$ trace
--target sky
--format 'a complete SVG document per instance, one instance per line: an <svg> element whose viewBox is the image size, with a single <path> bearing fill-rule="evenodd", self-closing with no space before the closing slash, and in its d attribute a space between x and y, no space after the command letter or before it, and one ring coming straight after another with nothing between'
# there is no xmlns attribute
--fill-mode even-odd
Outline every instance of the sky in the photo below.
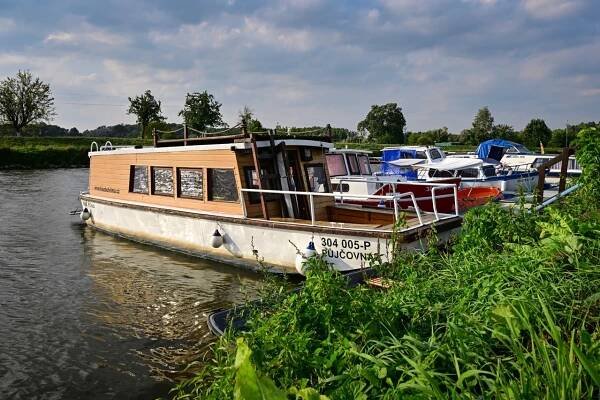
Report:
<svg viewBox="0 0 600 400"><path fill-rule="evenodd" d="M74 126L81 130L120 123L135 123L135 116L127 115L128 99L149 89L162 103L163 112L170 122L182 122L178 115L187 93L207 90L215 96L228 123L235 123L239 111L247 104L264 126L302 126L325 125L355 129L373 104L398 103L406 117L408 130L415 131L447 127L454 133L469 127L478 109L488 105L496 121L522 129L531 118L543 118L552 129L571 123L600 119L600 0L358 0L354 1L294 0L272 1L236 0L186 0L20 1L0 1L0 80L26 69L52 86L57 114L53 123L69 128Z"/></svg>

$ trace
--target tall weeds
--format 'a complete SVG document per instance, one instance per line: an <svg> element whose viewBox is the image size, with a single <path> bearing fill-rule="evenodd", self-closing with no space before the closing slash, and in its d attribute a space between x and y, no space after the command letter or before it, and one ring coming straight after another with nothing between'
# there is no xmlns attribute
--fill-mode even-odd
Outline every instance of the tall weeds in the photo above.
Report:
<svg viewBox="0 0 600 400"><path fill-rule="evenodd" d="M216 343L214 350L215 358L199 376L178 386L175 398L265 398L257 387L290 398L319 398L318 394L333 399L462 398L469 399L492 398L542 398L553 399L598 398L600 387L600 225L598 195L600 176L583 175L584 189L540 214L502 208L493 204L473 210L466 216L461 234L449 252L406 253L395 259L394 263L373 262L373 266L393 282L388 290L376 290L365 287L347 288L343 279L322 261L314 259L309 266L304 290L287 297L269 312L257 310L240 342L230 333ZM599 168L600 147L594 145L598 135L585 130L579 137L581 161L584 168ZM237 350L243 356L246 364L234 363ZM243 391L244 380L252 386ZM236 380L242 373L251 378Z"/></svg>

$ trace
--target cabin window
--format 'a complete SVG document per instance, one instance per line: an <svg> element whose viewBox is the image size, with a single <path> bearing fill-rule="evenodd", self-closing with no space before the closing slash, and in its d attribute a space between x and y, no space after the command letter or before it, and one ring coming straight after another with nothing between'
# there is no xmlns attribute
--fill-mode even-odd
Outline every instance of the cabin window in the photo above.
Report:
<svg viewBox="0 0 600 400"><path fill-rule="evenodd" d="M432 178L434 177L437 178L449 178L454 176L454 171L450 170L445 170L429 169L428 172L428 176Z"/></svg>
<svg viewBox="0 0 600 400"><path fill-rule="evenodd" d="M430 155L432 160L435 160L443 158L439 151L436 149L431 149L430 151Z"/></svg>
<svg viewBox="0 0 600 400"><path fill-rule="evenodd" d="M313 192L322 193L329 192L327 181L327 178L323 164L312 164L305 166L306 174L308 183L308 187L309 191Z"/></svg>
<svg viewBox="0 0 600 400"><path fill-rule="evenodd" d="M347 154L347 158L350 172L351 175L360 175L360 170L357 158L355 154Z"/></svg>
<svg viewBox="0 0 600 400"><path fill-rule="evenodd" d="M478 178L479 170L475 168L470 168L466 169L458 170L458 172L457 176L467 178Z"/></svg>
<svg viewBox="0 0 600 400"><path fill-rule="evenodd" d="M184 198L203 199L203 169L179 168L177 169L178 177L178 196Z"/></svg>
<svg viewBox="0 0 600 400"><path fill-rule="evenodd" d="M358 157L359 167L361 175L371 175L371 173L369 161L368 157L365 155L361 155L359 156Z"/></svg>
<svg viewBox="0 0 600 400"><path fill-rule="evenodd" d="M144 165L132 165L130 171L130 192L145 194L149 194L148 179L148 167Z"/></svg>
<svg viewBox="0 0 600 400"><path fill-rule="evenodd" d="M152 167L152 194L157 195L161 195L170 196L174 195L173 168L167 167Z"/></svg>
<svg viewBox="0 0 600 400"><path fill-rule="evenodd" d="M483 172L485 177L493 177L497 176L495 167L492 165L488 166L483 167Z"/></svg>
<svg viewBox="0 0 600 400"><path fill-rule="evenodd" d="M418 159L427 159L427 156L425 151L416 151L415 154L415 158Z"/></svg>
<svg viewBox="0 0 600 400"><path fill-rule="evenodd" d="M338 176L342 176L347 175L347 172L344 160L343 154L326 154L326 160L329 173L332 177Z"/></svg>
<svg viewBox="0 0 600 400"><path fill-rule="evenodd" d="M209 200L214 201L238 201L238 193L234 171L233 169L208 169L209 195Z"/></svg>
<svg viewBox="0 0 600 400"><path fill-rule="evenodd" d="M270 165L265 168L261 168L261 175L267 179L263 179L263 189L277 189L275 178L273 171L273 166ZM255 167L244 167L244 173L246 185L245 187L251 189L259 189L257 173ZM260 193L248 193L248 197L251 204L260 202ZM275 194L264 194L265 200L268 201L276 201L278 196Z"/></svg>
<svg viewBox="0 0 600 400"><path fill-rule="evenodd" d="M332 183L332 191L335 192L341 192L345 193L350 191L350 187L349 184L343 183L341 185L338 183Z"/></svg>

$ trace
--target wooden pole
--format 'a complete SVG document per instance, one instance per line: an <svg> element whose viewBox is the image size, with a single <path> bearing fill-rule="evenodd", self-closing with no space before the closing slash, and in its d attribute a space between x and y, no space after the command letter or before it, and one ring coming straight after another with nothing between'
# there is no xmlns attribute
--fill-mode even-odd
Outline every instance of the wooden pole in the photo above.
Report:
<svg viewBox="0 0 600 400"><path fill-rule="evenodd" d="M153 143L154 147L158 147L158 135L156 131L156 128L153 128Z"/></svg>
<svg viewBox="0 0 600 400"><path fill-rule="evenodd" d="M184 146L187 146L188 132L188 131L186 123L183 123L183 134Z"/></svg>
<svg viewBox="0 0 600 400"><path fill-rule="evenodd" d="M262 179L259 161L258 156L258 151L255 138L256 137L252 136L251 137L252 154L254 163L255 170L257 175L258 189L261 190L263 189L262 183ZM260 192L260 197L261 207L264 220L269 220L269 217L264 196L264 193Z"/></svg>
<svg viewBox="0 0 600 400"><path fill-rule="evenodd" d="M538 203L542 203L543 201L543 197L545 181L545 165L541 165L543 166L538 167L538 175L537 198Z"/></svg>
<svg viewBox="0 0 600 400"><path fill-rule="evenodd" d="M327 124L326 126L326 130L328 137L331 143L332 139L332 129L330 124Z"/></svg>
<svg viewBox="0 0 600 400"><path fill-rule="evenodd" d="M559 193L560 193L565 190L566 184L566 180L568 168L569 158L571 151L568 147L564 147L562 151L561 169L560 173L559 184Z"/></svg>

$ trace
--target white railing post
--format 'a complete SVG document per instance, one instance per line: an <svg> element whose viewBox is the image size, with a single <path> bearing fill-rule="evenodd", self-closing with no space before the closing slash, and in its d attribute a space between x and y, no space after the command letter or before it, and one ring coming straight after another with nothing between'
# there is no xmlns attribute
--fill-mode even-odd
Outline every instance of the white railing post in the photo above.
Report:
<svg viewBox="0 0 600 400"><path fill-rule="evenodd" d="M420 225L423 225L422 216L415 197L413 192L408 192L412 200L414 208L418 218Z"/></svg>
<svg viewBox="0 0 600 400"><path fill-rule="evenodd" d="M454 202L455 206L455 215L458 216L459 214L459 207L457 190L457 186L455 185L453 185Z"/></svg>
<svg viewBox="0 0 600 400"><path fill-rule="evenodd" d="M435 196L436 189L440 188L438 187L432 187L431 194L432 192L432 205L435 218L436 221L440 219L439 218L437 208L437 204Z"/></svg>
<svg viewBox="0 0 600 400"><path fill-rule="evenodd" d="M312 191L309 195L310 203L311 222L311 226L314 226L315 224L315 220L314 201L314 197Z"/></svg>

